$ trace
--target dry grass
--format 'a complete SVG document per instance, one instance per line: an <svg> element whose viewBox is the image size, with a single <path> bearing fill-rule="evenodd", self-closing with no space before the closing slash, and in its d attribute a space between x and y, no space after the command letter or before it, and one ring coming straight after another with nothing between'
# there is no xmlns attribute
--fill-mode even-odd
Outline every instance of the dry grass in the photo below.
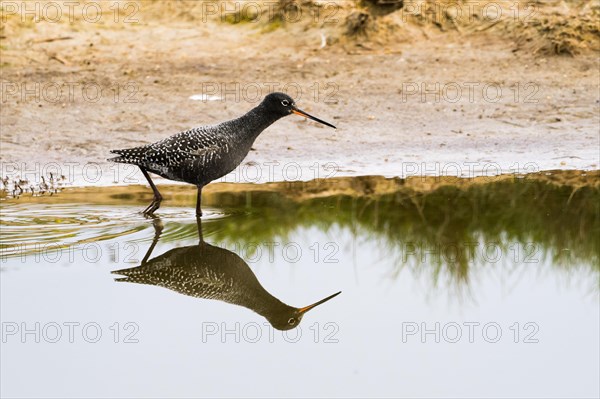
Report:
<svg viewBox="0 0 600 399"><path fill-rule="evenodd" d="M113 2L94 2L103 8L102 13L112 18L103 18L101 24L95 24L94 28L122 28L127 25L114 22L114 15L121 21L133 13L143 26L154 23L218 22L229 24L251 22L250 26L268 32L293 25L302 25L304 29L319 29L332 38L331 42L350 40L373 40L379 42L409 40L415 27L419 29L427 36L427 30L460 36L469 35L494 35L514 40L516 50L544 54L573 55L587 51L600 51L600 0L524 0L512 1L480 0L475 2L471 0L339 0L326 2L307 0L280 0L275 6L272 1L260 0L254 4L266 4L261 7L251 7L246 3L238 1L207 0L201 1L146 1L120 1L121 5L116 12ZM32 15L22 16L8 14L0 22L0 36L5 38L17 35L22 31L40 28L40 24L35 22ZM59 23L70 25L74 29L84 29L85 22L79 12L75 13L73 22L63 17ZM37 1L43 8L49 1ZM7 8L7 3L3 3L0 7Z"/></svg>
<svg viewBox="0 0 600 399"><path fill-rule="evenodd" d="M600 51L600 33L598 21L600 20L600 2L591 2L574 4L564 3L564 7L553 7L528 23L524 23L518 26L519 32L517 38L520 48L530 49L537 53L552 54L563 54L574 55L587 50Z"/></svg>
<svg viewBox="0 0 600 399"><path fill-rule="evenodd" d="M410 26L418 26L426 36L428 30L438 31L457 36L492 35L508 38L514 41L516 51L526 51L536 54L573 55L587 51L600 51L600 33L598 21L600 20L600 2L593 0L586 1L544 0L533 1L527 0L499 2L494 0L477 1L461 0L405 0L402 8L390 9L389 0L363 0L345 4L346 24L345 36L357 39L380 39L379 35L390 31L395 32L387 40L396 40L398 36L410 36Z"/></svg>

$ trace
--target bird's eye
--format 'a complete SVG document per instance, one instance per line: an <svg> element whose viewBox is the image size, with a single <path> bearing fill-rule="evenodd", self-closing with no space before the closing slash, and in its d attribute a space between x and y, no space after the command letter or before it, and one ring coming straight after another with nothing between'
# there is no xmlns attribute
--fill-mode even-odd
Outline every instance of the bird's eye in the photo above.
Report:
<svg viewBox="0 0 600 399"><path fill-rule="evenodd" d="M294 325L296 320L294 318L291 318L288 320L288 324L293 325Z"/></svg>
<svg viewBox="0 0 600 399"><path fill-rule="evenodd" d="M288 100L282 100L281 103L282 105L287 107L289 104Z"/></svg>

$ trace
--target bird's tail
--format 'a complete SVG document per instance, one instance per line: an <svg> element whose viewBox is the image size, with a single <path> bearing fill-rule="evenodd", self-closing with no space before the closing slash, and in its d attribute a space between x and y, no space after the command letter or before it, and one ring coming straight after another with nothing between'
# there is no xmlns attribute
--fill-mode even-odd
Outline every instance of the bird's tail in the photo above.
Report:
<svg viewBox="0 0 600 399"><path fill-rule="evenodd" d="M125 276L129 277L129 276L137 274L139 271L139 266L134 267L125 269L118 270L114 270L110 272L112 274Z"/></svg>
<svg viewBox="0 0 600 399"><path fill-rule="evenodd" d="M140 147L136 147L137 148L115 150L111 150L110 153L117 154L120 156L106 159L111 162L136 164L140 163L143 152Z"/></svg>

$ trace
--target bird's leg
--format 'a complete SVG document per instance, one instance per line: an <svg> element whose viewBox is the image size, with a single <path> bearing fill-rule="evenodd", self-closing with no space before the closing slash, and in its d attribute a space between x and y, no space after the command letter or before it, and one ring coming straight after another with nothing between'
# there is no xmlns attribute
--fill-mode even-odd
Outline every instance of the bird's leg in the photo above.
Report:
<svg viewBox="0 0 600 399"><path fill-rule="evenodd" d="M204 243L202 229L201 218L197 217L199 218L196 218L197 223L197 227L199 240L199 244L200 244Z"/></svg>
<svg viewBox="0 0 600 399"><path fill-rule="evenodd" d="M146 253L141 263L142 265L146 263L152 252L158 242L164 226L160 218L159 218L155 216L153 218L153 225L155 232L152 243Z"/></svg>
<svg viewBox="0 0 600 399"><path fill-rule="evenodd" d="M154 197L152 202L142 213L149 215L151 215L158 209L163 198L151 179L148 173L144 168L140 167L141 170L148 182L153 191Z"/></svg>
<svg viewBox="0 0 600 399"><path fill-rule="evenodd" d="M202 216L201 203L201 198L202 186L198 186L197 196L196 211L196 215L198 218Z"/></svg>

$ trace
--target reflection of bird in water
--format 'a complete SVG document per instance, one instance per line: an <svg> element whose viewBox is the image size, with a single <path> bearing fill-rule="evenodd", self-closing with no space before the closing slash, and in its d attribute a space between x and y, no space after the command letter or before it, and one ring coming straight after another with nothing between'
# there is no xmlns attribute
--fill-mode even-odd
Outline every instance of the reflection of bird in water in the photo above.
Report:
<svg viewBox="0 0 600 399"><path fill-rule="evenodd" d="M148 259L160 236L162 228L159 220L155 219L156 234L150 247L140 266L132 268L113 271L112 273L127 276L115 279L118 281L160 286L193 297L218 300L248 308L265 317L275 329L286 330L297 327L306 312L336 296L339 292L306 307L296 308L285 304L266 291L243 259L231 251L205 243L202 237L201 225L198 219L198 230L200 241L198 245L176 248L152 259Z"/></svg>

